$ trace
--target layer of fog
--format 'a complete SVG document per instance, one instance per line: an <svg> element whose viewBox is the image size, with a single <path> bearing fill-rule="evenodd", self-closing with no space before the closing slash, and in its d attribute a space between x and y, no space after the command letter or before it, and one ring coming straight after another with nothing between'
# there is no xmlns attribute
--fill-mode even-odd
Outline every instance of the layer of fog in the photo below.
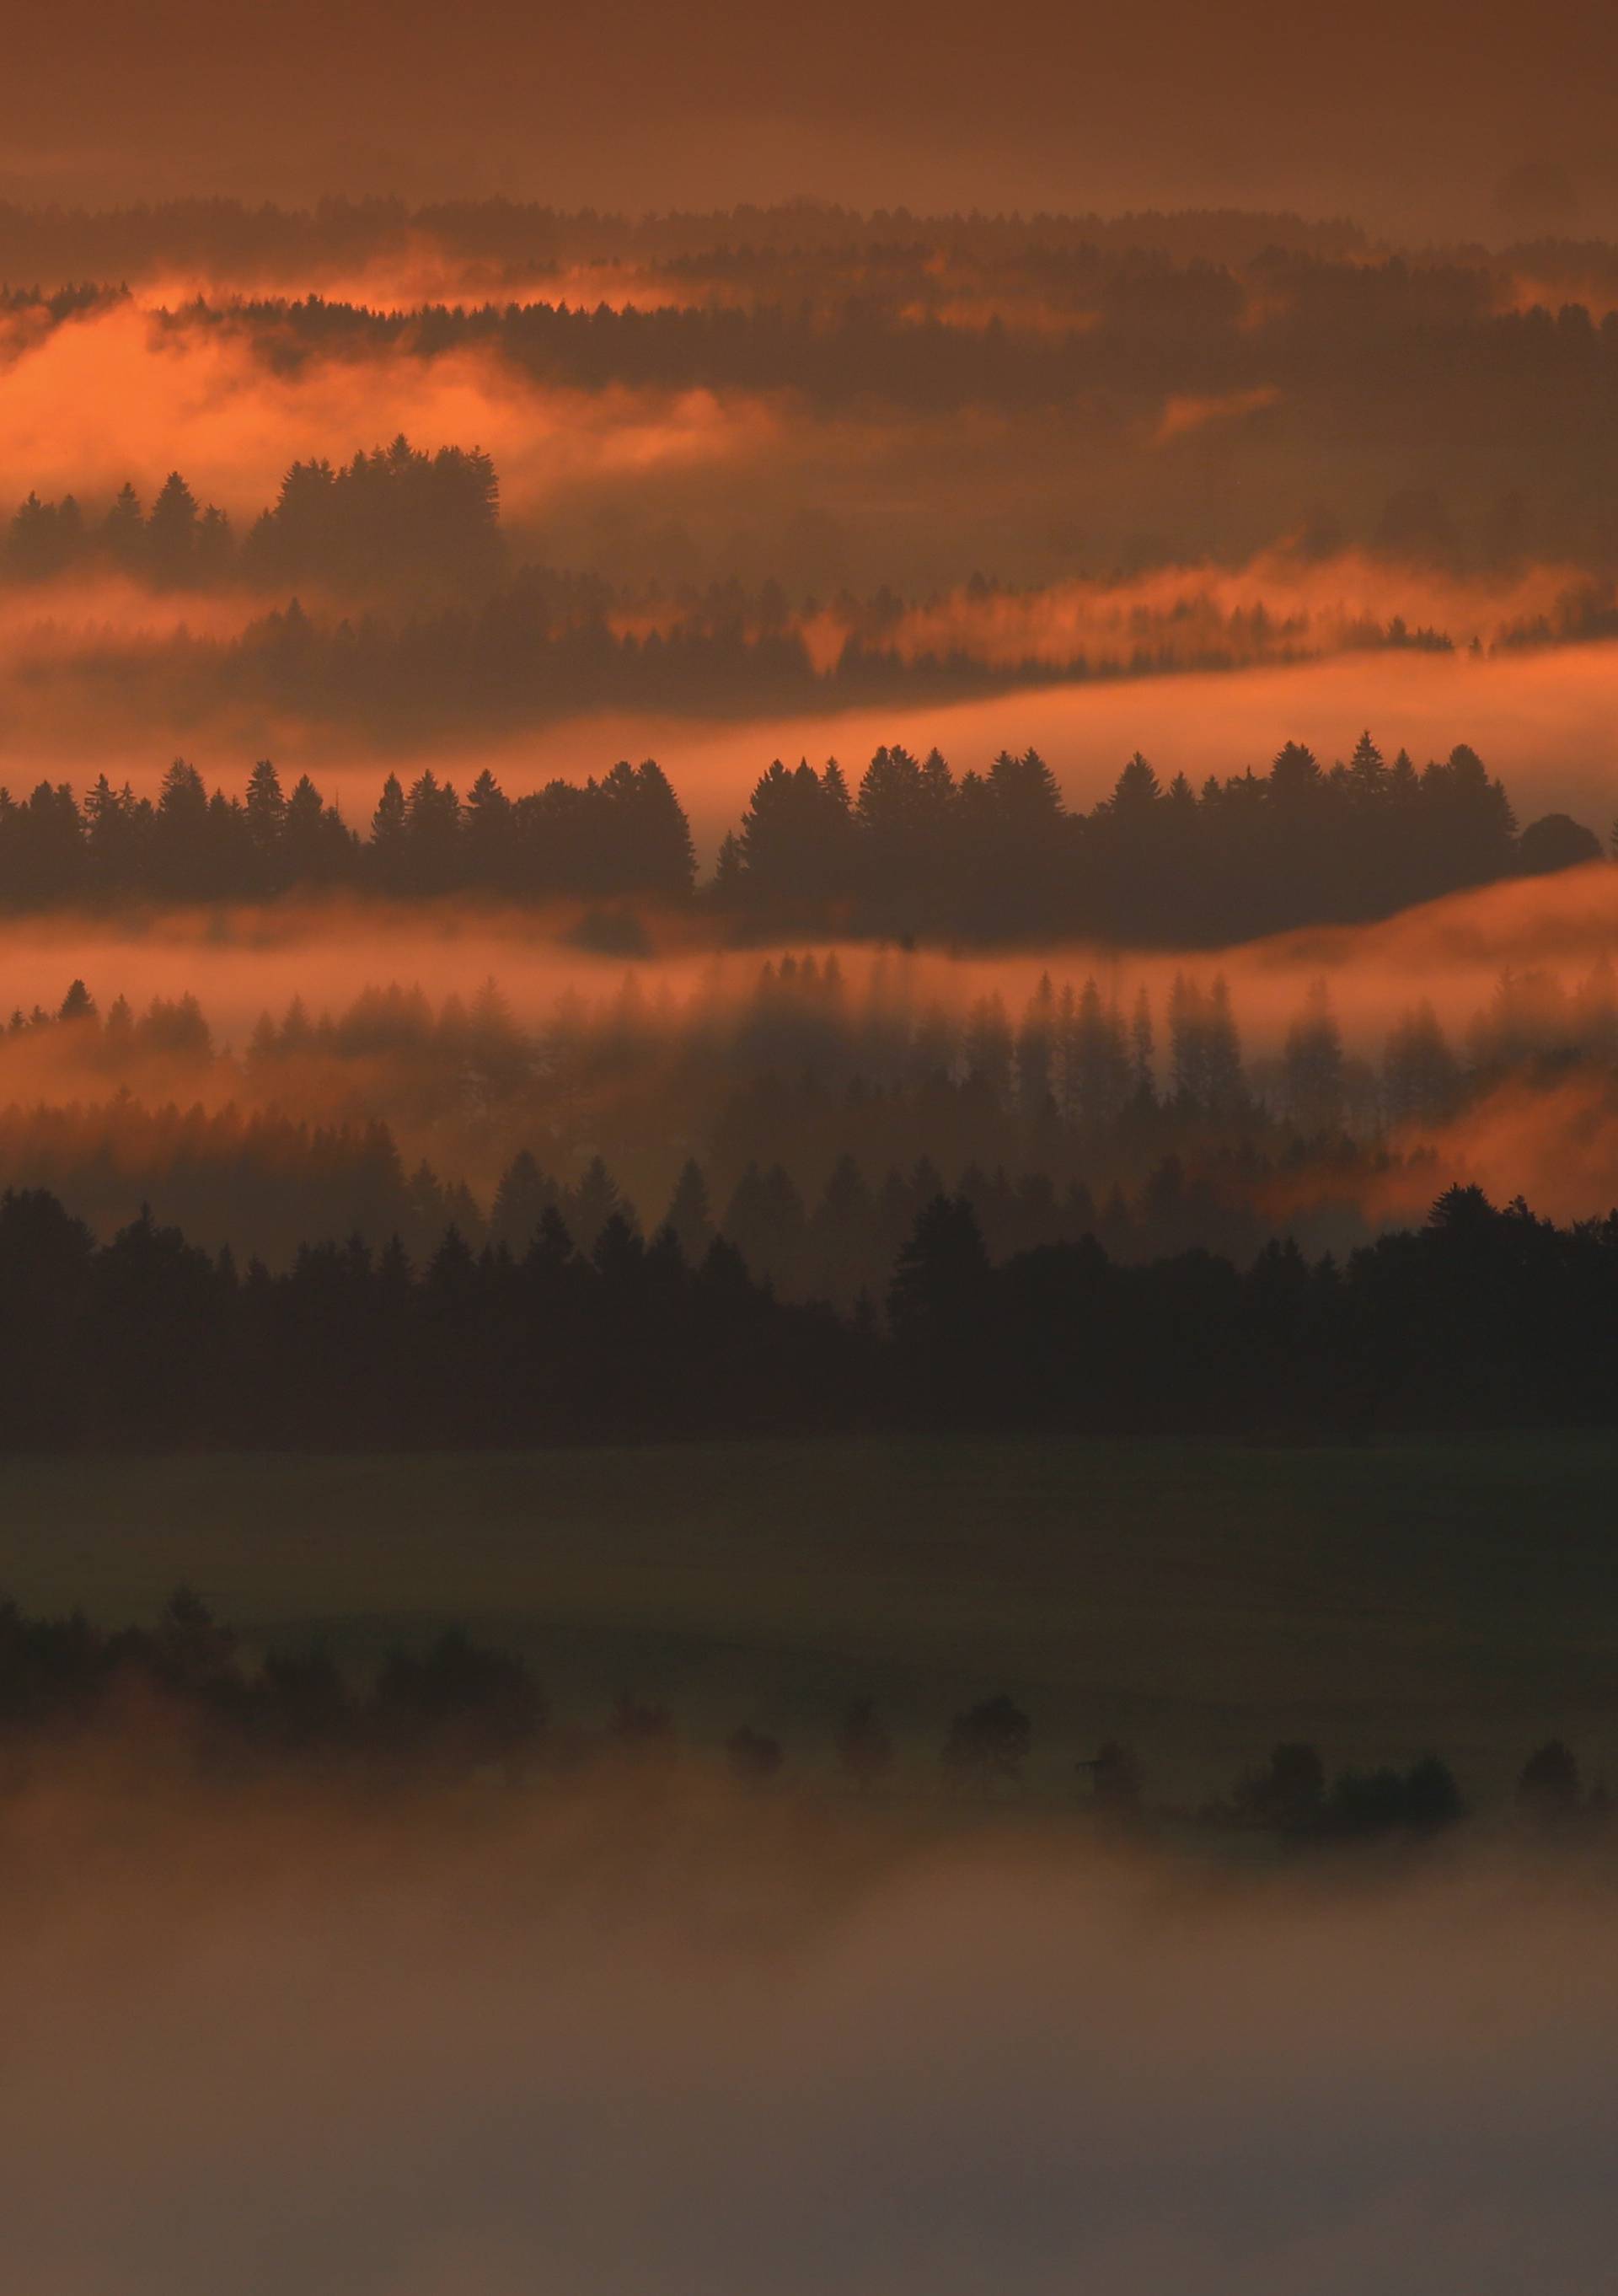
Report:
<svg viewBox="0 0 1618 2296"><path fill-rule="evenodd" d="M908 1845L788 1800L748 1809L723 1797L359 1816L271 1804L208 1809L121 1778L114 1787L28 1794L0 1819L12 1882L0 1910L0 1990L10 2075L0 2104L9 2272L35 2296L200 2296L249 2284L257 2296L975 2296L989 2286L1015 2296L1588 2296L1609 2266L1618 1972L1610 1882L1475 1858L1385 1874L1221 1878L1004 1827Z"/></svg>
<svg viewBox="0 0 1618 2296"><path fill-rule="evenodd" d="M0 406L9 475L19 496L32 485L44 496L109 494L128 479L149 497L177 460L196 494L238 515L253 513L272 500L290 462L321 454L341 460L404 431L421 443L479 445L494 455L513 506L530 512L585 477L618 475L626 484L668 461L728 464L758 454L773 429L764 403L742 398L722 406L711 394L547 390L482 350L454 351L437 357L312 358L282 368L259 357L247 337L225 329L166 329L144 305L116 302L42 331L26 316L9 320L0 339Z"/></svg>
<svg viewBox="0 0 1618 2296"><path fill-rule="evenodd" d="M576 923L577 909L522 911L447 899L413 904L315 900L221 910L51 912L0 921L0 1006L54 1010L72 976L84 977L103 1007L120 993L139 1007L152 998L199 995L218 1037L241 1043L260 1013L301 996L312 1011L334 1010L365 988L396 980L469 998L493 978L524 1026L543 1024L562 996L609 1001L629 980L650 1008L666 996L724 1007L751 995L772 947L716 947L702 928L651 918L651 950L643 959L592 953L558 932ZM997 955L960 948L901 950L855 942L836 949L852 997L919 1012L934 1001L958 1013L983 995L1001 995L1015 1017L1043 975L1079 980L1092 973L1126 1009L1141 988L1161 1003L1177 973L1230 984L1245 1041L1267 1049L1278 1041L1311 983L1323 979L1349 1045L1364 1051L1418 997L1430 1001L1445 1026L1458 1029L1490 1000L1503 972L1547 969L1570 988L1618 946L1618 873L1603 863L1554 875L1515 880L1426 904L1375 924L1320 927L1221 949L1189 952L1122 951L1083 942L1042 944Z"/></svg>
<svg viewBox="0 0 1618 2296"><path fill-rule="evenodd" d="M924 701L734 726L607 717L536 733L522 748L541 772L582 756L656 755L682 796L703 844L731 826L754 781L771 758L838 757L856 775L879 742L902 742L921 753L936 744L958 769L984 766L1002 749L1037 748L1053 766L1069 804L1087 806L1109 791L1124 760L1143 749L1164 782L1182 771L1193 781L1265 765L1286 737L1307 742L1326 761L1347 755L1368 724L1388 755L1404 745L1418 762L1467 740L1504 780L1523 816L1564 808L1606 831L1618 783L1618 737L1610 705L1618 649L1594 644L1537 654L1479 660L1467 654L1373 653L1289 666L1049 687L938 707Z"/></svg>
<svg viewBox="0 0 1618 2296"><path fill-rule="evenodd" d="M289 463L312 455L343 459L404 431L420 446L478 445L494 455L525 554L626 578L776 579L826 595L841 585L924 594L984 574L1026 583L1211 554L1239 563L1329 506L1354 537L1371 533L1387 496L1410 483L1407 458L1269 386L1191 398L1164 380L1079 392L1051 406L967 405L936 412L884 406L878 373L865 396L824 408L790 390L567 386L541 380L483 342L432 349L429 334L323 353L316 332L220 315L207 322L145 298L94 306L53 324L26 308L0 322L0 423L7 489L102 501L127 478L148 500L176 463L197 494L241 519L270 501ZM1422 447L1422 476L1477 544L1500 490L1538 484L1510 454L1484 471L1461 437L1440 434Z"/></svg>
<svg viewBox="0 0 1618 2296"><path fill-rule="evenodd" d="M791 597L774 608L770 627L798 635L816 671L835 670L855 629L906 665L957 655L1024 680L1038 667L1067 675L1077 661L1099 676L1131 678L1220 666L1222 674L1348 652L1377 652L1392 625L1434 635L1457 648L1508 644L1536 622L1550 633L1564 603L1581 595L1581 570L1552 562L1520 564L1494 574L1463 575L1351 549L1307 557L1286 539L1240 563L1166 563L1138 575L1080 576L1026 586L936 587L882 619L873 641L861 618L862 601ZM287 601L287 591L234 578L212 588L152 586L92 557L83 567L0 590L0 659L20 673L107 646L149 648L181 636L227 640ZM700 586L661 583L644 574L600 611L614 635L671 636L702 611ZM315 575L298 578L298 602L318 619L371 608L397 619L401 597L349 593ZM749 636L761 634L757 600L740 610Z"/></svg>
<svg viewBox="0 0 1618 2296"><path fill-rule="evenodd" d="M1394 1151L1421 1152L1422 1162L1344 1177L1318 1167L1308 1174L1274 1178L1262 1191L1263 1203L1281 1232L1313 1204L1352 1202L1371 1226L1420 1226L1440 1191L1452 1183L1478 1185L1498 1204L1523 1197L1539 1216L1566 1223L1604 1217L1618 1207L1618 1083L1610 1073L1582 1072L1553 1081L1519 1076L1502 1080L1454 1118L1392 1127L1387 1143Z"/></svg>
<svg viewBox="0 0 1618 2296"><path fill-rule="evenodd" d="M1418 764L1467 741L1504 781L1522 820L1564 809L1606 835L1614 813L1618 744L1610 703L1618 646L1597 643L1492 658L1398 651L1352 653L1298 664L1025 688L966 701L907 701L817 713L768 714L729 719L605 710L484 737L373 742L259 707L233 709L215 721L135 728L107 687L85 689L58 708L39 681L19 676L7 693L11 723L0 734L0 778L16 793L66 778L83 792L101 773L152 791L177 748L214 781L239 787L255 756L272 755L285 774L307 771L363 829L389 768L409 776L428 766L464 790L486 765L513 796L557 776L577 781L623 758L657 758L686 808L705 867L772 758L839 758L854 783L879 743L941 749L957 771L985 767L1000 750L1036 747L1050 763L1069 804L1086 808L1109 792L1125 759L1141 749L1165 783L1181 771L1193 781L1265 767L1286 738L1303 740L1328 763L1347 756L1367 726L1388 756L1405 746Z"/></svg>
<svg viewBox="0 0 1618 2296"><path fill-rule="evenodd" d="M707 1072L732 1029L752 1074L779 1006L756 1003L763 969L780 950L714 947L687 927L666 927L661 949L641 960L594 955L557 936L575 913L504 912L445 901L420 906L335 903L209 913L59 914L0 924L0 1011L57 1008L71 979L83 978L104 1012L120 994L140 1013L153 1000L199 996L214 1048L180 1048L164 1031L110 1063L97 1031L47 1028L0 1037L0 1105L13 1111L100 1111L116 1160L120 1087L145 1108L269 1110L313 1123L382 1119L405 1152L486 1193L518 1146L568 1160L550 1129L584 1122L570 1084L547 1083L550 1033L561 1018L564 1046L601 1046L605 1067L584 1095L600 1124L624 1094L643 1104L660 1146L632 1193L646 1219L659 1218L679 1161L707 1145L682 1130L689 1060ZM1352 1126L1362 1145L1394 1151L1391 1167L1321 1157L1266 1182L1263 1200L1279 1231L1322 1202L1355 1202L1373 1226L1418 1221L1449 1181L1477 1182L1498 1201L1523 1193L1540 1212L1564 1220L1603 1215L1618 1203L1618 1083L1600 1066L1567 1067L1567 1005L1611 964L1618 940L1618 870L1596 863L1554 878L1520 881L1447 898L1375 925L1320 929L1224 950L1183 954L1054 945L995 955L841 946L838 1001L847 1025L884 1045L944 1012L960 1026L985 997L998 997L1015 1028L1044 976L1076 992L1089 978L1127 1016L1144 990L1156 1020L1159 1090L1170 1092L1168 1026L1176 978L1225 981L1247 1062L1272 1062L1319 982L1370 1097L1389 1037L1419 1001L1427 1004L1463 1060L1480 1025L1481 1084L1456 1116L1383 1122L1362 1109ZM280 1019L298 998L307 1019L339 1017L365 990L395 982L475 1010L487 982L533 1045L533 1078L500 1125L474 1093L456 1123L444 1111L449 1081L430 1020L420 1042L384 1050L364 1024L355 1046L308 1038L301 1054L257 1066L243 1058L261 1014ZM805 1054L789 1026L782 1058L793 1068ZM1509 1012L1490 1017L1508 976Z"/></svg>

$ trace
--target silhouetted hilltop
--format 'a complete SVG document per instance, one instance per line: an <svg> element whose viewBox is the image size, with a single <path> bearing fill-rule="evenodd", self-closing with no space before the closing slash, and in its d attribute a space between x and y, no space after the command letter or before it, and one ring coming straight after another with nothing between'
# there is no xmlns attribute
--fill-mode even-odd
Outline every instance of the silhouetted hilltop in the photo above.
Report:
<svg viewBox="0 0 1618 2296"><path fill-rule="evenodd" d="M155 801L101 776L79 804L69 786L42 782L20 802L0 787L0 907L28 909L72 903L217 902L339 888L407 898L468 893L514 902L638 898L680 906L698 898L721 930L751 938L818 931L1015 940L1062 933L1143 946L1218 946L1301 924L1374 919L1410 904L1523 873L1540 874L1602 857L1598 835L1564 816L1547 816L1519 833L1505 789L1466 744L1418 770L1404 751L1388 762L1367 733L1349 760L1325 768L1305 746L1287 742L1266 773L1207 778L1199 792L1179 775L1165 788L1139 752L1123 769L1111 794L1086 813L1068 809L1050 767L1034 750L956 776L941 755L881 747L853 790L839 766L770 765L699 896L689 824L677 795L654 760L510 797L486 767L464 796L428 769L408 789L390 774L363 838L305 774L288 794L270 760L258 761L241 797L213 789L183 759L169 767Z"/></svg>

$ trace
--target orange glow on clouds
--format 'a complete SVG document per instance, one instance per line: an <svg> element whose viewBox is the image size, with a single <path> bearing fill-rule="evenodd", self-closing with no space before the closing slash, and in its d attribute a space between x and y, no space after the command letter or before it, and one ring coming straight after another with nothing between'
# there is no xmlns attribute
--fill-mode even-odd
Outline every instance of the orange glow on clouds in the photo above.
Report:
<svg viewBox="0 0 1618 2296"><path fill-rule="evenodd" d="M486 352L455 352L433 359L311 360L287 373L268 366L243 337L216 330L168 331L133 301L88 313L44 332L28 316L5 332L0 355L0 433L6 439L8 469L44 495L110 493L128 478L148 496L177 461L195 493L240 516L271 502L290 462L313 455L341 456L404 432L420 443L480 445L495 456L508 506L532 511L557 491L598 475L632 476L669 464L699 467L742 463L767 449L776 420L757 398L731 403L706 390L643 394L616 388L592 393L541 390Z"/></svg>
<svg viewBox="0 0 1618 2296"><path fill-rule="evenodd" d="M1154 443L1160 447L1214 423L1234 422L1279 404L1281 393L1273 386L1266 385L1215 396L1173 395L1167 399L1154 434Z"/></svg>

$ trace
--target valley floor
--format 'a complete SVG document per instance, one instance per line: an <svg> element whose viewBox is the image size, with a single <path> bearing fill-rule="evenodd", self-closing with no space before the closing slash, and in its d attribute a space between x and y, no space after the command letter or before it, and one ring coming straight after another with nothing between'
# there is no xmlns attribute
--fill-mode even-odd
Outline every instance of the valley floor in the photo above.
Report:
<svg viewBox="0 0 1618 2296"><path fill-rule="evenodd" d="M688 1742L717 1741L741 1722L778 1735L796 1775L825 1770L836 1721L853 1697L874 1696L900 1743L900 1776L931 1785L950 1716L978 1699L1006 1691L1034 1722L1028 1791L1044 1798L1075 1793L1074 1761L1112 1736L1139 1751L1152 1800L1200 1800L1286 1738L1313 1739L1331 1767L1443 1753L1480 1806L1502 1797L1527 1751L1554 1733L1575 1745L1589 1778L1618 1771L1618 1442L1536 1437L1343 1449L1002 1440L771 1443L420 1457L194 1456L0 1463L0 1588L31 1611L81 1608L103 1625L152 1620L176 1584L191 1584L257 1649L323 1644L356 1668L450 1621L529 1658L560 1720L592 1728L620 1690L669 1706Z"/></svg>

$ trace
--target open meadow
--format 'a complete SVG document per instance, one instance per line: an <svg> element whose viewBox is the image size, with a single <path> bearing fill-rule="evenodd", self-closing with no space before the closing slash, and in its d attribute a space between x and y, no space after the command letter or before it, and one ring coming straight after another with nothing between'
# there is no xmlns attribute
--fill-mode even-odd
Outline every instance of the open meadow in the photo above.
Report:
<svg viewBox="0 0 1618 2296"><path fill-rule="evenodd" d="M1618 1772L1618 1551L1612 1503L1618 1444L1547 1436L1339 1448L1004 1439L735 1444L358 1459L204 1455L101 1463L12 1458L0 1468L0 1586L29 1611L88 1607L102 1625L151 1620L177 1583L190 1584L257 1649L296 1649L317 1641L355 1669L450 1621L529 1659L560 1723L595 1727L619 1691L668 1706L687 1742L713 1744L742 1722L779 1736L793 1774L829 1773L832 1729L852 1698L874 1696L900 1743L896 1786L931 1791L950 1716L981 1697L1008 1692L1034 1723L1028 1792L1058 1802L1077 1792L1072 1764L1110 1736L1136 1747L1156 1799L1196 1805L1284 1739L1313 1739L1330 1766L1401 1761L1438 1750L1481 1809L1503 1799L1526 1751L1555 1732L1575 1744L1590 1777Z"/></svg>

